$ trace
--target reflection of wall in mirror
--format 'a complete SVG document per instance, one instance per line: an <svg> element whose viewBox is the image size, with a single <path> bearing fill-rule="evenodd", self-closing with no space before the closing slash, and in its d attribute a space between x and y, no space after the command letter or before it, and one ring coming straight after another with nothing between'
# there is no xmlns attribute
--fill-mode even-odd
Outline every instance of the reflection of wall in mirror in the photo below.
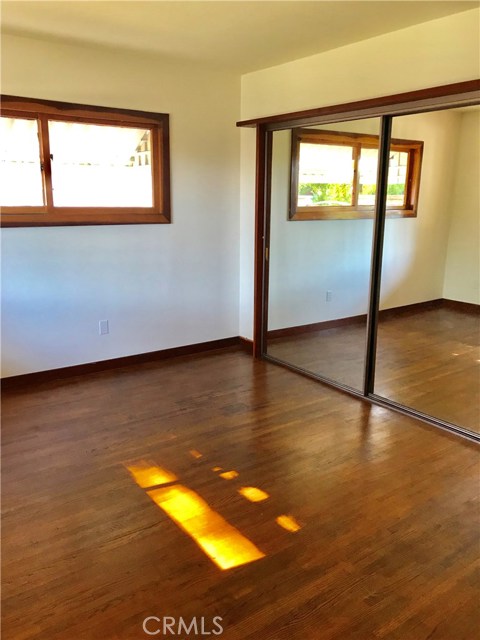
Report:
<svg viewBox="0 0 480 640"><path fill-rule="evenodd" d="M459 290L459 282L469 278L459 271L478 271L478 246L478 205L474 206L474 198L467 195L475 188L473 184L460 184L458 180L468 181L473 172L465 172L462 166L467 153L461 140L479 140L464 130L470 113L450 110L394 118L392 136L397 138L423 140L424 148L418 214L416 218L388 219L386 225L381 307L390 308L444 297L475 302L474 294ZM290 168L290 131L274 133L272 185L272 209L269 306L269 328L274 329L318 322L366 313L367 307L372 233L372 220L287 221ZM379 134L379 119L370 119L317 127L331 130ZM471 240L471 246L466 253L462 247L467 237ZM326 300L326 290L333 291L331 302ZM478 289L478 284L472 281L469 290Z"/></svg>
<svg viewBox="0 0 480 640"><path fill-rule="evenodd" d="M480 108L463 112L461 118L457 163L451 201L451 218L446 259L443 298L458 300L480 305L480 190L479 186L480 166Z"/></svg>

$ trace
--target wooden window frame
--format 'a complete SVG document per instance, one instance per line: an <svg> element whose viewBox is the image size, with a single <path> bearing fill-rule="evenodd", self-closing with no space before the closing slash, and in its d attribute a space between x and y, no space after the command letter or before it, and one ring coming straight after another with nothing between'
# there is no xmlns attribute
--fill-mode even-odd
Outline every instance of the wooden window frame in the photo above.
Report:
<svg viewBox="0 0 480 640"><path fill-rule="evenodd" d="M170 189L169 118L168 114L160 114L147 112L42 100L2 95L1 100L1 116L36 120L38 124L43 183L45 202L44 206L3 206L0 215L0 227L55 226L121 224L167 224L171 222ZM112 126L144 128L151 130L151 155L153 202L153 207L56 207L53 202L52 175L48 130L48 120Z"/></svg>
<svg viewBox="0 0 480 640"><path fill-rule="evenodd" d="M375 135L314 129L297 128L292 130L291 137L291 168L290 175L289 220L335 220L368 219L374 217L374 205L358 205L358 196L360 175L358 170L361 152L362 148L379 148L379 136ZM327 206L323 205L303 206L298 206L298 188L300 143L342 146L347 146L352 148L354 164L352 190L352 206ZM406 191L403 206L387 206L387 217L395 218L416 217L417 213L421 168L423 153L423 141L396 139L391 139L391 151L408 152L408 157L406 181Z"/></svg>

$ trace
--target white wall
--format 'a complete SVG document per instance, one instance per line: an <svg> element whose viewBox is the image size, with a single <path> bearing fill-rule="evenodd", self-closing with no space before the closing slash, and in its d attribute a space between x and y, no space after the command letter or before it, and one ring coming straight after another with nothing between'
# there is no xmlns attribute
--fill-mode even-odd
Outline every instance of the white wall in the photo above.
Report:
<svg viewBox="0 0 480 640"><path fill-rule="evenodd" d="M462 112L460 128L456 170L451 202L451 222L446 261L443 297L446 298L480 305L480 189L479 185L480 169L480 110Z"/></svg>
<svg viewBox="0 0 480 640"><path fill-rule="evenodd" d="M246 119L280 113L375 97L477 78L480 74L479 45L480 10L476 9L384 35L327 52L242 76L242 119ZM244 304L253 297L253 224L254 208L253 189L255 156L254 151L255 130L247 129L242 132L241 161L241 229L240 334L252 337L252 316L250 304ZM391 221L391 233L395 233L394 224L409 223L413 220ZM438 286L431 294L424 289L422 295L437 295ZM316 223L297 223L310 225Z"/></svg>
<svg viewBox="0 0 480 640"><path fill-rule="evenodd" d="M2 230L2 311L3 377L178 346L238 335L239 227L239 132L233 125L238 118L240 78L190 65L184 66L155 57L101 48L95 49L12 36L2 37L2 90L4 94L170 113L173 224L9 229ZM98 321L109 319L110 335L98 336Z"/></svg>

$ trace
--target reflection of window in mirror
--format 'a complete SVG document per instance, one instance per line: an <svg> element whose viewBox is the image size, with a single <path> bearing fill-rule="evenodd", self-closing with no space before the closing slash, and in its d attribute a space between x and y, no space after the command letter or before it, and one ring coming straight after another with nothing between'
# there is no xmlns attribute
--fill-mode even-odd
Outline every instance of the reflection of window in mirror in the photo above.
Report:
<svg viewBox="0 0 480 640"><path fill-rule="evenodd" d="M371 218L374 214L378 160L379 136L341 131L313 129L292 129L290 219L294 220ZM388 177L387 200L387 217L416 217L417 211L423 141L392 139Z"/></svg>

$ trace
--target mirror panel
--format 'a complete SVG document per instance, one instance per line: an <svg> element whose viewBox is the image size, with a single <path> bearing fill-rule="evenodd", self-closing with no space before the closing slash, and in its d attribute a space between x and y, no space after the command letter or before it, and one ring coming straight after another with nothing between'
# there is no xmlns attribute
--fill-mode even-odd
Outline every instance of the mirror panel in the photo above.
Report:
<svg viewBox="0 0 480 640"><path fill-rule="evenodd" d="M479 220L480 214L478 180L480 174L479 157L479 107L468 107L393 118L392 138L419 140L424 143L417 216L409 219L387 219L385 229L375 385L376 394L448 422L479 432L479 365L480 361L479 338L480 333L479 314ZM402 164L401 160L394 169L391 164L389 171L398 172Z"/></svg>
<svg viewBox="0 0 480 640"><path fill-rule="evenodd" d="M366 328L373 229L373 210L376 188L377 153L380 119L376 118L318 126L294 131L277 131L273 133L268 308L267 354L311 373L361 391L364 377Z"/></svg>

